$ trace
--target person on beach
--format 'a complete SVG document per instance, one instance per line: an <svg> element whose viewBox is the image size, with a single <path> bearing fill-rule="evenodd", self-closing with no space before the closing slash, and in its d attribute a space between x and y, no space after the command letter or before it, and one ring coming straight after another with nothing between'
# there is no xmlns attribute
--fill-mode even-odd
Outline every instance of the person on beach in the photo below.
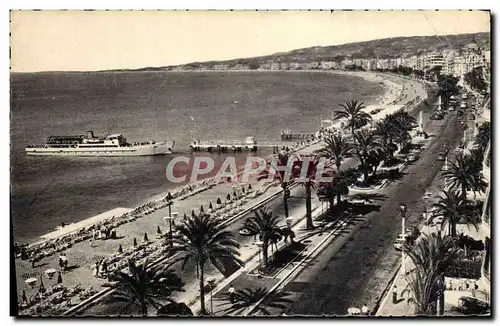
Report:
<svg viewBox="0 0 500 326"><path fill-rule="evenodd" d="M58 264L60 269L63 270L64 263L63 260L63 254L61 253L58 259Z"/></svg>
<svg viewBox="0 0 500 326"><path fill-rule="evenodd" d="M94 265L93 272L93 276L96 278L98 278L98 269L99 265L97 261Z"/></svg>
<svg viewBox="0 0 500 326"><path fill-rule="evenodd" d="M233 304L235 300L235 290L233 286L234 285L230 285L230 286L228 290L230 301Z"/></svg>
<svg viewBox="0 0 500 326"><path fill-rule="evenodd" d="M68 262L65 254L63 251L59 257L59 264L60 268L63 273L66 271Z"/></svg>
<svg viewBox="0 0 500 326"><path fill-rule="evenodd" d="M34 252L32 252L30 256L31 261L32 265L32 268L34 268L37 260L36 259Z"/></svg>

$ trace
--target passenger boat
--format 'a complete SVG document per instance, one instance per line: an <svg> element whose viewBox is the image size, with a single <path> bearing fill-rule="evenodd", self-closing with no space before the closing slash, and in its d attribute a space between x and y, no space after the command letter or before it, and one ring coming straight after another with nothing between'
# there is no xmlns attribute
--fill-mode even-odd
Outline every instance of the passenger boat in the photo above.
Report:
<svg viewBox="0 0 500 326"><path fill-rule="evenodd" d="M49 136L46 141L45 145L30 145L25 148L26 154L31 155L51 156L55 155L62 156L139 156L164 155L171 154L175 143L174 141L162 141L158 142L154 141L128 143L122 134L110 134L99 137L94 136L93 131L87 131L86 135L68 136Z"/></svg>

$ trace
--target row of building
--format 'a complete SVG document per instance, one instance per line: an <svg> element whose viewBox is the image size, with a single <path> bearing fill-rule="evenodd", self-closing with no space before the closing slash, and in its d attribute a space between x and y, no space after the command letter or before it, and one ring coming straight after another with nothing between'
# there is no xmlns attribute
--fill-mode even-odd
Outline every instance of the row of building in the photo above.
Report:
<svg viewBox="0 0 500 326"><path fill-rule="evenodd" d="M488 67L488 72L490 65L490 50L482 50L474 41L460 51L452 49L407 57L395 58L382 58L364 59L348 58L338 61L298 62L282 62L252 63L251 59L245 60L241 63L201 63L195 66L183 66L175 67L171 70L198 70L202 69L211 70L271 70L275 71L284 70L343 70L355 67L360 67L366 70L388 70L397 68L401 66L411 68L414 70L427 71L438 66L442 67L441 74L450 75L460 77L477 67Z"/></svg>

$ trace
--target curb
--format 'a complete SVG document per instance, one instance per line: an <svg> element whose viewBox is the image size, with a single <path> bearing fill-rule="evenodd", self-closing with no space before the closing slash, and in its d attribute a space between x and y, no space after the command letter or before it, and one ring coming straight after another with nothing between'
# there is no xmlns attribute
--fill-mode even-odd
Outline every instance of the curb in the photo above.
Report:
<svg viewBox="0 0 500 326"><path fill-rule="evenodd" d="M402 265L399 265L394 274L393 274L386 287L382 292L382 293L379 299L374 306L372 315L375 316L377 315L379 310L385 303L390 297L389 294L390 289L394 287L392 286L396 283L397 277L400 273Z"/></svg>

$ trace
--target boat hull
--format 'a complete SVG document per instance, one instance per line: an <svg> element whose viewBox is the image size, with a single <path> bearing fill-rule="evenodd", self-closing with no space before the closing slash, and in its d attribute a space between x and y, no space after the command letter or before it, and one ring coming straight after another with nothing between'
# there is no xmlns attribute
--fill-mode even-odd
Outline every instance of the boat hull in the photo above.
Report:
<svg viewBox="0 0 500 326"><path fill-rule="evenodd" d="M62 148L40 147L25 148L26 154L36 156L66 156L89 157L109 157L132 156L142 156L165 155L173 154L172 152L175 142L157 142L153 144L137 145L112 148Z"/></svg>

